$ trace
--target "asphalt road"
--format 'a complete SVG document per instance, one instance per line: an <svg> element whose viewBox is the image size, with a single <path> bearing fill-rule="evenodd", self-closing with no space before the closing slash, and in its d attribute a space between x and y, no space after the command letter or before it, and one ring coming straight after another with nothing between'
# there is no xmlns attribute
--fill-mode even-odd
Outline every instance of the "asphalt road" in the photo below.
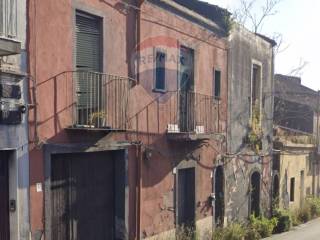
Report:
<svg viewBox="0 0 320 240"><path fill-rule="evenodd" d="M307 223L294 228L290 231L285 233L275 235L265 239L270 240L320 240L320 218L316 219Z"/></svg>

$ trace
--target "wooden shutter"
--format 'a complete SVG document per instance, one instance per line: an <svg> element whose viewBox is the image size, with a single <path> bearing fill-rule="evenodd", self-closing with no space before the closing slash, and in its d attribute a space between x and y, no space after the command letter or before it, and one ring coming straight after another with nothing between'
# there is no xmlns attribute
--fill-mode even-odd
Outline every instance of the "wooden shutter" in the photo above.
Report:
<svg viewBox="0 0 320 240"><path fill-rule="evenodd" d="M79 70L95 72L101 72L101 68L102 44L101 38L102 38L101 22L101 18L80 12L76 12L76 45L75 52L76 66L76 70ZM92 92L97 90L99 80L94 78L98 75L83 73L79 73L77 76L77 85L78 103L81 109L81 106L86 107L89 101L90 102L89 98Z"/></svg>

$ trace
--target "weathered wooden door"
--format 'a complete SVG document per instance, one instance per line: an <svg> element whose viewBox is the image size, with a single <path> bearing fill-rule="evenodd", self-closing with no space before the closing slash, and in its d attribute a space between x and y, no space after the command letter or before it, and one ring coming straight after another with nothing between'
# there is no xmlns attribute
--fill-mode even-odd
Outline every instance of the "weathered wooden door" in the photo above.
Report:
<svg viewBox="0 0 320 240"><path fill-rule="evenodd" d="M8 155L5 151L0 151L0 240L10 240L9 215L9 186L8 165Z"/></svg>
<svg viewBox="0 0 320 240"><path fill-rule="evenodd" d="M114 173L114 162L111 156L105 153L83 153L79 154L63 154L55 155L52 160L51 185L51 190L52 236L52 240L86 240L90 239L97 240L111 240L115 239L115 232Z"/></svg>
<svg viewBox="0 0 320 240"><path fill-rule="evenodd" d="M214 190L215 194L215 209L214 207L215 215L215 222L216 226L223 227L224 219L224 173L223 168L222 166L218 166L216 169L215 174Z"/></svg>
<svg viewBox="0 0 320 240"><path fill-rule="evenodd" d="M195 225L195 172L195 168L187 168L185 169L180 169L178 172L178 224L188 229L193 229Z"/></svg>

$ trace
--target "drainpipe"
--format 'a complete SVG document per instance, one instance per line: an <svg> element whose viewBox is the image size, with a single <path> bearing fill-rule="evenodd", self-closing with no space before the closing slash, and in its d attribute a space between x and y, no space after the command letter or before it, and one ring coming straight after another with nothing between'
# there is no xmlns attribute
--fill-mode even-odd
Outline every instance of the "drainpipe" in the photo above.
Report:
<svg viewBox="0 0 320 240"><path fill-rule="evenodd" d="M273 207L273 203L272 205L273 199L273 182L274 178L273 165L273 153L274 143L273 138L274 140L273 132L274 122L273 124L274 110L274 85L275 87L274 79L275 59L274 48L276 44L271 44L271 68L270 72L271 84L271 110L272 118L271 123L269 123L270 119L266 124L267 124L267 129L270 125L271 128L269 134L271 141L270 145L272 150L268 153L269 157L270 164L269 165L269 185L270 183L269 192L269 205L271 210L270 214L272 215ZM265 102L266 100L266 94L265 92L263 98L264 96ZM281 161L280 157L278 161ZM280 183L280 179L279 177L279 181Z"/></svg>
<svg viewBox="0 0 320 240"><path fill-rule="evenodd" d="M137 240L141 239L141 201L142 179L142 154L142 147L141 142L137 147L137 161L136 192L137 197L136 206L136 238ZM134 4L136 5L136 9L134 9L136 22L135 23L135 30L136 36L135 35L136 44L135 42L136 48L136 52L140 58L140 52L141 30L141 7L144 2L144 0L134 0ZM140 77L139 70L140 72L140 59L138 58L136 69L136 77L137 83L139 83Z"/></svg>
<svg viewBox="0 0 320 240"><path fill-rule="evenodd" d="M137 167L136 184L136 235L136 240L142 239L141 238L141 199L142 179L141 169L142 165L142 145L140 144L138 145L136 145L136 158L137 164L136 169Z"/></svg>
<svg viewBox="0 0 320 240"><path fill-rule="evenodd" d="M140 67L140 52L141 48L140 44L141 40L141 7L144 2L144 0L135 0L136 2L137 9L136 10L136 47L137 45L136 50L139 57L137 62L136 73L137 83L141 82L140 81L140 73L139 75Z"/></svg>
<svg viewBox="0 0 320 240"><path fill-rule="evenodd" d="M316 194L318 198L319 196L319 190L320 184L319 180L320 170L320 159L318 159L320 156L320 145L319 147L320 142L319 135L320 131L319 126L319 121L320 103L320 90L318 90L317 103L317 113L316 130L316 163L317 169L316 173L318 178L317 188L317 192Z"/></svg>

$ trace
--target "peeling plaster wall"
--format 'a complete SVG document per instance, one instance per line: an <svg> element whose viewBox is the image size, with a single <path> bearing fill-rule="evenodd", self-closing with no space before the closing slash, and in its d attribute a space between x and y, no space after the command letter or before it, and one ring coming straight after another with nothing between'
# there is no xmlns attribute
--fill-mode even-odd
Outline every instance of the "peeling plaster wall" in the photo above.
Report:
<svg viewBox="0 0 320 240"><path fill-rule="evenodd" d="M271 203L270 197L271 185L271 157L269 154L272 148L271 142L272 134L273 98L272 94L273 88L273 49L271 43L237 25L235 25L229 37L230 45L228 59L228 146L227 148L229 153L239 155L225 159L226 185L226 208L225 212L228 221L235 220L242 220L247 218L249 213L249 197L250 177L254 170L259 171L261 175L261 182L260 209L268 216ZM250 118L251 73L252 65L253 60L261 63L262 79L262 122L261 124L263 133L262 146L262 152L265 156L259 157L243 143L243 139L247 135Z"/></svg>
<svg viewBox="0 0 320 240"><path fill-rule="evenodd" d="M44 211L45 207L43 191L37 191L36 184L44 184L45 179L44 172L44 152L42 147L44 143L52 144L81 143L94 145L97 138L101 140L101 134L98 138L93 133L82 134L74 139L66 133L65 128L72 124L72 116L66 96L71 96L75 93L68 87L72 82L67 80L62 73L66 71L71 71L75 68L73 51L74 47L75 21L75 11L80 10L101 17L103 24L103 72L123 76L129 76L130 61L128 55L134 42L133 31L135 23L132 19L132 11L128 14L121 1L79 0L66 0L42 1L30 0L28 6L29 35L28 56L30 73L37 82L37 94L32 94L33 83L30 79L30 97L34 102L37 98L37 107L29 110L29 137L31 142L30 147L30 215L32 239L40 239L43 233L45 223L44 218ZM134 168L134 161L128 164ZM134 198L129 203L135 205ZM134 184L134 180L129 184Z"/></svg>
<svg viewBox="0 0 320 240"><path fill-rule="evenodd" d="M212 202L208 200L212 190L212 172L218 155L226 150L225 142L221 143L217 141L195 142L182 141L178 143L170 141L165 137L169 112L161 112L158 120L156 116L155 107L151 105L140 114L139 131L150 132L149 136L139 139L150 148L153 149L153 158L149 161L144 161L142 170L143 174L142 179L143 186L141 204L141 237L148 238L176 228L176 215L177 207L175 203L176 193L176 176L173 172L174 167L178 169L187 165L195 167L196 229L204 235L210 225L212 229ZM151 39L151 48L143 49L146 56L151 55L154 47L164 48L169 56L177 56L179 49L161 45L157 46L157 37L176 42L176 46L183 45L194 49L195 59L194 75L195 91L202 94L211 95L213 91L212 80L214 67L221 70L221 97L219 129L221 133L226 133L227 103L227 43L226 39L211 36L215 33L187 20L177 13L146 1L142 7L141 28L141 42ZM140 64L140 84L136 89L140 101L134 101L135 107L132 109L144 109L145 103L161 94L152 92L153 82L153 75L147 69L153 69L153 63ZM178 62L168 62L168 67L173 71L168 77L169 90L177 90L177 74L179 70ZM148 128L144 120L147 113L151 116ZM157 127L157 121L164 124L160 124L160 131ZM198 161L191 158L195 157Z"/></svg>
<svg viewBox="0 0 320 240"><path fill-rule="evenodd" d="M131 48L134 40L132 32L134 25L134 21L128 17L121 1L76 0L36 2L32 0L29 7L31 36L30 37L30 71L37 76L38 87L37 92L38 104L37 111L38 135L43 144L85 144L93 146L106 147L109 143L124 142L142 142L143 150L147 149L152 150L152 157L148 159L143 158L141 165L141 179L138 179L138 164L139 158L134 150L128 153L129 203L129 239L134 239L139 223L142 238L147 238L174 229L176 221L175 210L175 186L176 176L173 172L174 168L179 166L183 162L187 162L196 168L196 221L206 220L206 225L209 224L212 214L212 206L208 199L212 191L212 180L211 175L217 155L226 149L225 142L210 141L198 143L186 142L177 143L168 140L166 133L169 115L164 103L160 105L161 112L157 114L157 104L148 104L161 94L152 92L153 76L149 75L139 78L140 82L131 89L129 116L135 116L138 112L140 116L128 124L134 128L124 133L114 133L107 136L100 132L95 134L81 131L77 133L64 130L71 125L71 116L66 100L52 90L56 81L56 87L63 96L72 94L66 86L63 77L59 77L60 73L74 69L73 52L74 10L79 9L102 17L104 25L104 72L119 75L128 76L133 63L131 58L134 53L136 45ZM207 95L212 93L212 75L214 66L221 70L221 97L219 131L226 134L227 109L227 43L226 39L212 37L212 32L179 16L154 5L147 1L142 5L141 30L141 41L158 36L172 37L181 43L194 48L197 61L195 76L196 91ZM32 235L35 239L43 233L44 224L43 220L44 212L43 192L36 192L36 184L45 182L45 177L43 172L44 164L43 150L40 146L31 148L31 179L30 196L32 201L31 212ZM29 115L31 139L35 141L34 130L34 114L32 110ZM137 185L141 184L141 202L138 206ZM177 80L177 63L173 69L175 74L173 81ZM147 66L140 66L142 71ZM140 222L137 218L140 213Z"/></svg>

